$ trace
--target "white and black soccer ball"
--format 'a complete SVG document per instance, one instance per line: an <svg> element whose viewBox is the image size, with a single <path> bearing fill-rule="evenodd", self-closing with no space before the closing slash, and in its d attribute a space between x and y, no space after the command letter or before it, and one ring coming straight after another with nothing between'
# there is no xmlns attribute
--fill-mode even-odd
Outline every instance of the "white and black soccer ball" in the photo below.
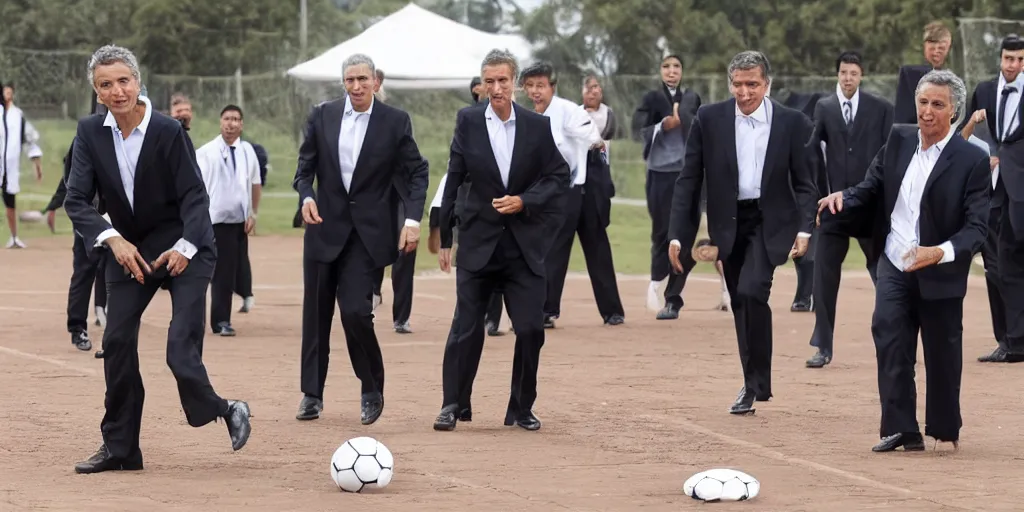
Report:
<svg viewBox="0 0 1024 512"><path fill-rule="evenodd" d="M697 473L688 479L684 484L684 493L693 498L707 502L722 501L740 501L754 498L759 494L760 484L757 479L741 471L730 469L713 469Z"/></svg>
<svg viewBox="0 0 1024 512"><path fill-rule="evenodd" d="M385 488L392 480L394 464L393 455L387 447L372 437L356 437L345 442L334 452L331 462L331 477L341 490L348 492L360 492L368 485L375 485L379 488Z"/></svg>

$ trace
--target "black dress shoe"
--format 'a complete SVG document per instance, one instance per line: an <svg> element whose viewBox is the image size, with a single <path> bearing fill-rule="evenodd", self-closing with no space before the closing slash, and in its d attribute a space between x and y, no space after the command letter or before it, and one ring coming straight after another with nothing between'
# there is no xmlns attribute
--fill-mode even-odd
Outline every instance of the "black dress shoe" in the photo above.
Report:
<svg viewBox="0 0 1024 512"><path fill-rule="evenodd" d="M978 362L994 362L1009 363L1024 362L1024 355L1018 354L1012 354L1003 348L998 346L992 353L978 358Z"/></svg>
<svg viewBox="0 0 1024 512"><path fill-rule="evenodd" d="M364 425L369 425L374 423L381 416L383 408L383 399L382 395L378 393L364 395L361 401L361 423Z"/></svg>
<svg viewBox="0 0 1024 512"><path fill-rule="evenodd" d="M607 325L614 326L620 325L624 323L624 319L623 315L614 314L610 316L603 322Z"/></svg>
<svg viewBox="0 0 1024 512"><path fill-rule="evenodd" d="M831 354L826 353L819 350L811 358L806 361L806 367L811 368L821 368L830 363L831 359Z"/></svg>
<svg viewBox="0 0 1024 512"><path fill-rule="evenodd" d="M249 420L251 413L248 404L243 401L228 400L228 412L224 417L226 421L229 435L232 443L232 447L234 451L241 449L247 442L251 432L251 426Z"/></svg>
<svg viewBox="0 0 1024 512"><path fill-rule="evenodd" d="M456 414L458 406L454 404L443 407L434 422L433 429L437 431L453 431L455 428L458 420Z"/></svg>
<svg viewBox="0 0 1024 512"><path fill-rule="evenodd" d="M545 315L543 325L543 329L554 329L555 325L554 320L558 318L558 315Z"/></svg>
<svg viewBox="0 0 1024 512"><path fill-rule="evenodd" d="M85 351L90 351L92 348L92 344L87 332L83 331L76 331L71 334L71 339L72 343L78 350Z"/></svg>
<svg viewBox="0 0 1024 512"><path fill-rule="evenodd" d="M504 332L500 331L497 322L486 322L486 331L488 336L500 336L504 335Z"/></svg>
<svg viewBox="0 0 1024 512"><path fill-rule="evenodd" d="M413 332L411 329L410 323L407 321L402 322L394 322L394 329L396 333L403 334L409 334Z"/></svg>
<svg viewBox="0 0 1024 512"><path fill-rule="evenodd" d="M885 437L877 444L872 449L873 452L888 452L895 451L898 447L903 447L903 451L923 451L925 448L922 435L918 432L912 433L898 433Z"/></svg>
<svg viewBox="0 0 1024 512"><path fill-rule="evenodd" d="M672 304L667 305L657 313L656 318L658 320L671 320L678 319L679 313L679 309Z"/></svg>
<svg viewBox="0 0 1024 512"><path fill-rule="evenodd" d="M103 350L99 350L95 352L94 357L98 359L102 359L104 356L104 352Z"/></svg>
<svg viewBox="0 0 1024 512"><path fill-rule="evenodd" d="M813 312L814 310L813 298L808 299L802 299L796 300L792 303L791 308L791 312Z"/></svg>
<svg viewBox="0 0 1024 512"><path fill-rule="evenodd" d="M216 335L227 337L231 337L236 336L236 332L231 326L228 322L220 322L217 326L213 331Z"/></svg>
<svg viewBox="0 0 1024 512"><path fill-rule="evenodd" d="M472 411L471 406L467 406L459 409L458 416L458 421L468 422L472 422Z"/></svg>
<svg viewBox="0 0 1024 512"><path fill-rule="evenodd" d="M738 395L736 400L729 410L730 414L751 414L755 412L755 408L753 406L755 399L755 394L751 389L743 388Z"/></svg>
<svg viewBox="0 0 1024 512"><path fill-rule="evenodd" d="M518 426L529 431L535 431L541 429L541 421L530 411L513 415L511 412L507 412L506 418L504 424L506 426Z"/></svg>
<svg viewBox="0 0 1024 512"><path fill-rule="evenodd" d="M81 474L86 474L97 473L106 471L129 470L143 470L143 463L141 453L136 457L126 459L111 457L104 443L90 458L75 465L75 472Z"/></svg>
<svg viewBox="0 0 1024 512"><path fill-rule="evenodd" d="M301 420L311 420L318 419L323 409L323 403L322 399L306 395L305 395L300 403L296 419Z"/></svg>

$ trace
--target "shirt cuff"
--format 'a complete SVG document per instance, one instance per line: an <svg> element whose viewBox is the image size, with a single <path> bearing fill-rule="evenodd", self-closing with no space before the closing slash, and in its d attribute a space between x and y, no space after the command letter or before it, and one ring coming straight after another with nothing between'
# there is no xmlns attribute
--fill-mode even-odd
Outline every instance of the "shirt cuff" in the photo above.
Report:
<svg viewBox="0 0 1024 512"><path fill-rule="evenodd" d="M405 222L405 226L410 227L417 227L417 229L420 225L420 221L415 220L411 219L406 219Z"/></svg>
<svg viewBox="0 0 1024 512"><path fill-rule="evenodd" d="M955 258L954 248L951 242L947 241L940 245L939 247L943 252L943 257L940 259L939 264L953 262Z"/></svg>
<svg viewBox="0 0 1024 512"><path fill-rule="evenodd" d="M810 238L812 234L804 232L799 232L797 236L799 238Z"/></svg>
<svg viewBox="0 0 1024 512"><path fill-rule="evenodd" d="M311 197L307 197L303 199L302 204L305 205L306 203L313 202L315 198Z"/></svg>
<svg viewBox="0 0 1024 512"><path fill-rule="evenodd" d="M677 247L681 248L681 244L678 240L674 239L670 241L670 245L673 245Z"/></svg>
<svg viewBox="0 0 1024 512"><path fill-rule="evenodd" d="M178 252L188 259L191 260L193 256L197 253L197 249L194 245L183 238L180 238L171 249Z"/></svg>
<svg viewBox="0 0 1024 512"><path fill-rule="evenodd" d="M101 247L105 241L112 237L121 236L116 230L112 228L108 228L102 232L97 236L96 241L94 247Z"/></svg>

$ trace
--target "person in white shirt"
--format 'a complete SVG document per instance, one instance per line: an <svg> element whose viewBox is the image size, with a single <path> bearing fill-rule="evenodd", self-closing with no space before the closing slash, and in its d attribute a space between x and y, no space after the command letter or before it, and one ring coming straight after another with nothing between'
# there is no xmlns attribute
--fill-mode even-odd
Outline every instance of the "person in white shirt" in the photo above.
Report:
<svg viewBox="0 0 1024 512"><path fill-rule="evenodd" d="M214 334L233 337L236 333L231 324L232 298L237 276L237 268L241 265L242 245L255 226L262 187L257 155L251 144L240 138L243 127L243 113L240 107L233 105L223 107L220 116L221 134L197 150L196 156L210 200L209 210L215 236L218 257L211 285L210 325Z"/></svg>
<svg viewBox="0 0 1024 512"><path fill-rule="evenodd" d="M876 303L871 327L877 358L879 398L881 414L880 442L871 449L876 452L890 452L902 447L904 451L922 451L925 447L916 416L915 366L919 334L924 348L927 393L925 435L958 447L961 426L960 397L962 365L963 303L974 254L980 250L987 236L991 189L989 154L957 135L950 124L965 105L966 87L961 79L948 70L929 71L919 82L916 94L918 126L895 124L885 145L873 161L861 183L827 196L819 202L819 215L862 216L875 216L874 243L883 250L877 266Z"/></svg>
<svg viewBox="0 0 1024 512"><path fill-rule="evenodd" d="M20 165L22 148L33 164L37 181L42 181L41 158L43 154L39 144L39 133L25 117L24 112L14 104L15 89L13 83L2 84L3 100L0 104L0 163L0 192L6 211L7 221L11 234L5 248L26 248L25 244L18 236L16 206L16 196L20 189Z"/></svg>
<svg viewBox="0 0 1024 512"><path fill-rule="evenodd" d="M601 203L609 202L610 176L600 152L606 146L597 125L584 108L555 94L557 83L553 68L549 63L539 62L525 69L521 74L520 83L533 103L535 111L549 118L553 138L560 153L570 168L570 186L559 202L565 216L545 260L547 296L544 307L544 328L554 328L554 322L560 315L560 303L574 240L578 232L599 312L605 324L618 326L624 322L624 313L617 287L611 248L606 229L608 218L601 215ZM596 151L591 159L591 150Z"/></svg>

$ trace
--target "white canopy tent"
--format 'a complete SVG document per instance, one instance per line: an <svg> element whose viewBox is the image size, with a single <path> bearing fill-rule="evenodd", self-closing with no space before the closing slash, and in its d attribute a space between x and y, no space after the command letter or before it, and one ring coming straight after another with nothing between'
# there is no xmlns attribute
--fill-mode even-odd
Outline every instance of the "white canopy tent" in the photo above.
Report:
<svg viewBox="0 0 1024 512"><path fill-rule="evenodd" d="M338 83L342 81L342 62L352 54L363 53L372 58L376 66L386 72L385 87L391 89L433 89L466 88L473 77L479 76L481 63L488 52L495 48L506 49L518 58L521 66L529 62L532 54L530 44L520 35L487 33L456 22L410 3L405 7L376 23L357 36L334 47L321 55L287 70L287 74L300 80Z"/></svg>

